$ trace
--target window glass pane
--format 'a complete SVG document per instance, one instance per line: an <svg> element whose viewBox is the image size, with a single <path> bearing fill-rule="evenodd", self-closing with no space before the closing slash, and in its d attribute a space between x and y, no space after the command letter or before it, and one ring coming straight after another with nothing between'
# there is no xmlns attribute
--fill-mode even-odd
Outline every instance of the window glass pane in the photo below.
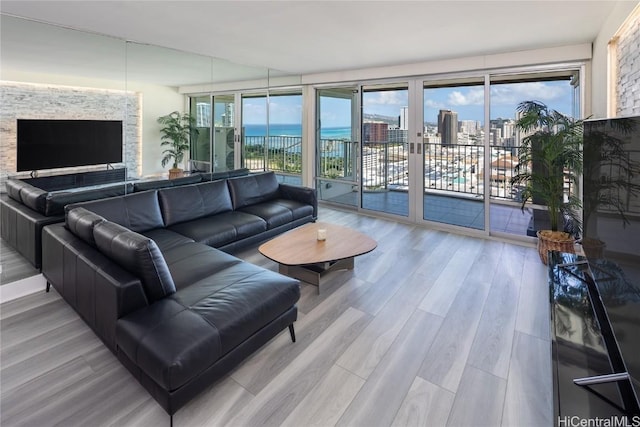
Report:
<svg viewBox="0 0 640 427"><path fill-rule="evenodd" d="M242 95L242 134L243 138L242 143L243 148L242 165L254 172L266 170L266 155L265 146L268 126L267 121L267 99L266 95Z"/></svg>
<svg viewBox="0 0 640 427"><path fill-rule="evenodd" d="M277 173L281 182L300 183L299 175L302 169L302 97L300 93L289 92L270 95L248 95L242 97L243 125L243 165L253 171L260 171L269 170ZM286 177L290 175L297 175L291 179Z"/></svg>
<svg viewBox="0 0 640 427"><path fill-rule="evenodd" d="M511 185L511 179L519 162L517 150L525 136L515 128L518 118L517 107L521 102L534 100L544 103L550 108L572 117L577 111L576 90L578 80L571 77L576 73L572 71L556 71L551 73L542 73L521 75L497 76L491 78L490 101L490 129L489 140L491 160L490 167L491 230L525 236L536 236L536 218L542 218L547 212L543 209L534 209L530 207L521 208L521 200L522 186Z"/></svg>
<svg viewBox="0 0 640 427"><path fill-rule="evenodd" d="M477 80L473 81L438 82L435 86L432 81L424 85L424 136L423 140L424 176L424 184L423 211L425 220L439 222L476 229L484 229L484 183L483 179L484 143L484 83Z"/></svg>
<svg viewBox="0 0 640 427"><path fill-rule="evenodd" d="M210 130L211 118L211 98L207 94L206 96L194 97L190 97L190 108L191 114L195 119L195 123L198 130L198 135L195 141L191 141L190 150L191 167L193 171L211 172Z"/></svg>

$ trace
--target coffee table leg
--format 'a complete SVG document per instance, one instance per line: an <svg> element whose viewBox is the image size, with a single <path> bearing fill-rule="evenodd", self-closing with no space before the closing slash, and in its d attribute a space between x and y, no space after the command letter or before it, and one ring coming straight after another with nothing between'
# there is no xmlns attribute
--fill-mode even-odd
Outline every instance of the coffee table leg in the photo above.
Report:
<svg viewBox="0 0 640 427"><path fill-rule="evenodd" d="M321 277L328 272L345 269L350 270L354 270L354 257L350 257L331 263L316 264L307 266L291 266L279 264L279 272L290 277L293 277L313 285L318 286L319 291Z"/></svg>
<svg viewBox="0 0 640 427"><path fill-rule="evenodd" d="M290 266L279 264L279 271L280 273L303 281L319 287L320 283L320 277L322 272L317 272L306 268L302 266Z"/></svg>

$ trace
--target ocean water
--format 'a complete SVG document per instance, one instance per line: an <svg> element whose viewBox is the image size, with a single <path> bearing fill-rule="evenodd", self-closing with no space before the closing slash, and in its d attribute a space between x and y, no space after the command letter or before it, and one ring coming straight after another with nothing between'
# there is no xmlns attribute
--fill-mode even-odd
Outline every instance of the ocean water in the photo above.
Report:
<svg viewBox="0 0 640 427"><path fill-rule="evenodd" d="M269 136L289 136L300 137L302 134L302 129L300 124L271 124L269 127ZM321 128L321 139L344 139L349 140L351 137L351 127L335 127L331 128ZM267 126L260 124L244 124L244 130L245 136L266 136L267 132Z"/></svg>

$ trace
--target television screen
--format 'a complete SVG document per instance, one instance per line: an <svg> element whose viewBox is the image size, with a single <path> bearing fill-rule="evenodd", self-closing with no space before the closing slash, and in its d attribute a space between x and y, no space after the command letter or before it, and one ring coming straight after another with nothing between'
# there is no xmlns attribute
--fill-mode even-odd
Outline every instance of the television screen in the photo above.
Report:
<svg viewBox="0 0 640 427"><path fill-rule="evenodd" d="M33 171L37 170L90 165L116 163L122 162L123 140L123 128L122 121L112 120L53 120L17 119L17 171Z"/></svg>
<svg viewBox="0 0 640 427"><path fill-rule="evenodd" d="M582 246L589 262L591 274L597 290L597 301L601 301L611 326L611 331L615 339L615 344L608 346L619 352L624 362L624 368L632 378L636 394L640 395L640 116L590 120L585 121L584 141L583 214L584 220Z"/></svg>

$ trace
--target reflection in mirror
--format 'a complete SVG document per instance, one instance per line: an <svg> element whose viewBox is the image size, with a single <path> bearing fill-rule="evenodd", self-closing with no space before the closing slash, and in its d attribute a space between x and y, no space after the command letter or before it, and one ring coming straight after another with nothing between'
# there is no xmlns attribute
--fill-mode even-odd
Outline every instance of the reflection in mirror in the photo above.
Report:
<svg viewBox="0 0 640 427"><path fill-rule="evenodd" d="M142 124L140 137L139 172L138 178L150 179L167 178L173 161L164 166L160 163L165 150L173 148L167 145L161 145L162 137L160 130L162 126L157 119L177 111L181 116L189 112L189 104L179 88L187 84L206 85L212 80L212 58L204 56L151 45L127 42L127 62L126 85L128 91L139 94L142 101L139 110L130 109L129 114L140 116ZM188 149L178 167L189 173L191 168ZM206 132L200 132L197 142L207 137Z"/></svg>
<svg viewBox="0 0 640 427"><path fill-rule="evenodd" d="M100 171L104 173L78 176L83 178L102 176L104 180L122 182L126 174L121 172L130 167L126 148L121 149L122 157L110 155L101 162L94 150L65 151L52 146L58 142L53 138L25 138L36 125L48 128L55 125L58 133L61 125L67 130L90 123L98 125L105 121L123 123L121 136L115 143L125 148L128 136L137 134L137 123L126 120L125 105L133 101L125 90L125 43L121 40L8 16L1 15L1 72L2 108L0 114L0 136L3 142L0 168L2 181L8 176L23 177L37 174L42 176ZM38 159L38 171L27 170L31 162L22 163L28 155ZM18 120L24 125L32 125L27 129L21 125L21 139L18 133Z"/></svg>

